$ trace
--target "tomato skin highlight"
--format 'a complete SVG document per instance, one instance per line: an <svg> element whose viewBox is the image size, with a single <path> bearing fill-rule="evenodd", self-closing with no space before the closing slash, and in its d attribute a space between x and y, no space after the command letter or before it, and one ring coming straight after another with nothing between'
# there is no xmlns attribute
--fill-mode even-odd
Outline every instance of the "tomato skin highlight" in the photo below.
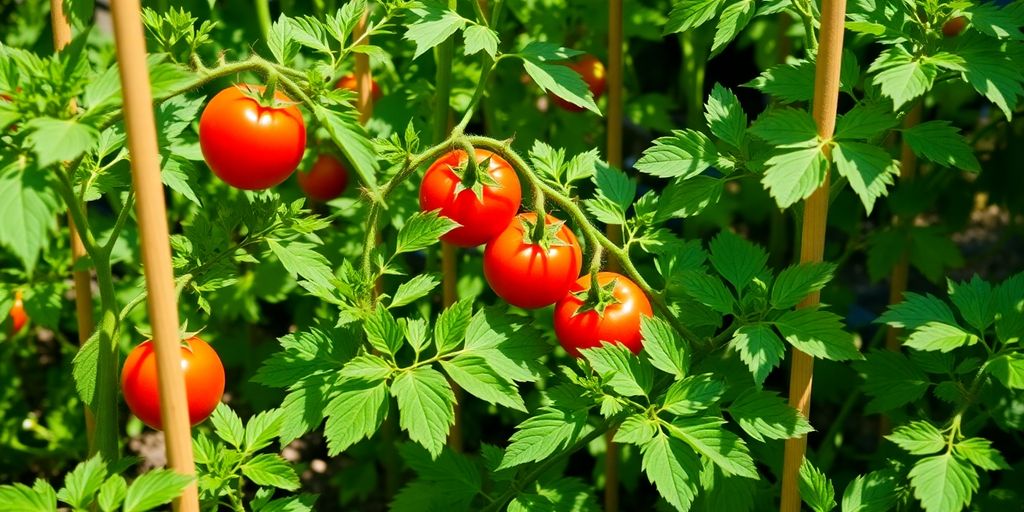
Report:
<svg viewBox="0 0 1024 512"><path fill-rule="evenodd" d="M12 322L11 325L11 334L12 336L20 332L27 322L28 318L24 308L22 292L19 290L15 292L12 308L9 313Z"/></svg>
<svg viewBox="0 0 1024 512"><path fill-rule="evenodd" d="M465 189L456 194L456 188L460 183L460 177L452 170L463 165L469 160L464 150L458 150L447 153L433 163L425 173L420 186L419 196L420 210L425 211L440 210L440 214L462 225L441 236L440 240L462 247L474 247L484 244L498 236L508 225L519 209L522 197L519 179L510 164L498 155L483 149L475 149L478 164L490 157L490 164L486 171L498 186L484 185L481 202L472 190ZM482 174L486 169L480 168Z"/></svg>
<svg viewBox="0 0 1024 512"><path fill-rule="evenodd" d="M539 245L524 242L524 227L520 218L535 222L537 218L536 213L523 213L513 219L501 234L487 244L484 254L484 275L492 290L509 304L526 309L535 309L553 304L564 297L579 275L582 265L582 253L576 237L568 227L563 225L555 236L569 245L559 246L553 245L546 250ZM550 225L559 221L548 214L545 224Z"/></svg>
<svg viewBox="0 0 1024 512"><path fill-rule="evenodd" d="M642 338L640 330L641 316L654 316L649 300L640 288L628 278L614 272L599 272L598 281L601 287L616 279L613 295L620 303L608 305L601 316L594 310L576 314L584 302L572 293L590 290L591 280L590 275L585 275L576 281L568 293L556 304L554 312L554 326L556 335L560 343L571 356L581 357L580 349L599 347L602 341L624 345L635 354L642 350Z"/></svg>
<svg viewBox="0 0 1024 512"><path fill-rule="evenodd" d="M592 94L595 101L604 94L606 87L606 69L603 63L593 55L587 54L580 57L577 61L568 64L566 65L579 74L587 84L589 89ZM582 112L587 109L571 103L553 94L549 94L554 103L563 109L570 112Z"/></svg>
<svg viewBox="0 0 1024 512"><path fill-rule="evenodd" d="M963 16L958 16L945 22L942 27L942 31L945 37L950 38L956 37L960 35L966 26L967 22L966 18Z"/></svg>
<svg viewBox="0 0 1024 512"><path fill-rule="evenodd" d="M245 95L242 89L247 88L262 94L264 87L240 85L226 88L213 97L203 110L199 125L200 146L205 160L215 175L231 186L245 190L261 190L275 186L286 180L298 166L305 150L306 133L301 111L294 105L278 108L263 106L257 100ZM288 97L277 91L275 97L278 102L292 103Z"/></svg>
<svg viewBox="0 0 1024 512"><path fill-rule="evenodd" d="M335 89L346 89L358 93L358 83L354 73L349 73L339 78L335 85ZM374 102L376 102L380 100L383 94L377 82L371 78L371 97Z"/></svg>
<svg viewBox="0 0 1024 512"><path fill-rule="evenodd" d="M299 171L296 175L299 186L308 197L316 201L326 202L341 196L347 187L348 179L348 172L338 159L328 154L321 154L307 172Z"/></svg>
<svg viewBox="0 0 1024 512"><path fill-rule="evenodd" d="M186 388L190 423L193 427L209 417L220 402L224 391L225 379L224 369L220 359L212 347L196 336L185 341L190 347L181 346L181 361ZM152 341L147 340L134 348L129 354L123 366L121 376L121 386L125 400L133 414L149 426L162 431L162 421L160 409L156 357Z"/></svg>

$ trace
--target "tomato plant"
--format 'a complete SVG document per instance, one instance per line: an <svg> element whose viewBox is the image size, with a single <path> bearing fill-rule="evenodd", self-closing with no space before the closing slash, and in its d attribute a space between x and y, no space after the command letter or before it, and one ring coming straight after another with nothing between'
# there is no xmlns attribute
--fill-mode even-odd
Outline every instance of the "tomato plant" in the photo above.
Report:
<svg viewBox="0 0 1024 512"><path fill-rule="evenodd" d="M328 154L320 154L308 171L298 171L297 180L300 187L307 196L314 200L324 202L340 197L344 192L348 183L348 171L336 157Z"/></svg>
<svg viewBox="0 0 1024 512"><path fill-rule="evenodd" d="M199 139L204 158L212 171L223 181L234 187L247 190L261 190L278 185L289 177L301 161L306 142L306 131L301 113L284 94L275 91L269 104L262 104L258 95L265 93L264 87L245 85L226 88L212 98L204 108L199 123Z"/></svg>
<svg viewBox="0 0 1024 512"><path fill-rule="evenodd" d="M489 150L475 149L477 165L481 165L480 169L466 164L469 160L465 151L459 150L448 153L436 160L425 172L419 190L420 209L424 211L438 210L439 214L456 222L460 225L441 236L441 240L463 247L473 247L489 242L502 232L518 211L521 200L520 182L509 163Z"/></svg>
<svg viewBox="0 0 1024 512"><path fill-rule="evenodd" d="M507 303L521 308L534 309L550 305L564 297L579 276L582 265L582 254L576 237L564 223L549 215L539 227L536 213L525 213L515 217L500 234L488 243L484 252L484 274L491 289Z"/></svg>
<svg viewBox="0 0 1024 512"><path fill-rule="evenodd" d="M193 426L206 420L221 401L225 385L224 368L216 352L209 344L197 337L193 336L185 340L181 348L181 366L185 380L189 417ZM133 414L148 425L156 429L162 429L156 358L152 342L147 340L138 345L128 354L121 372L121 387L125 400Z"/></svg>

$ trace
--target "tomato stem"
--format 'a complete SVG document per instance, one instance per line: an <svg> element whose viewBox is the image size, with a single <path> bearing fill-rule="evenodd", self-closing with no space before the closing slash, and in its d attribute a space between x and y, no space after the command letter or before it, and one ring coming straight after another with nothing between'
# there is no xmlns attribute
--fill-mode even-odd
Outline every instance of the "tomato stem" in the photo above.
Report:
<svg viewBox="0 0 1024 512"><path fill-rule="evenodd" d="M543 192L537 186L532 186L534 198L534 210L537 216L531 237L532 241L539 244L545 243L545 239L547 222L546 220L547 214L545 204L545 197Z"/></svg>

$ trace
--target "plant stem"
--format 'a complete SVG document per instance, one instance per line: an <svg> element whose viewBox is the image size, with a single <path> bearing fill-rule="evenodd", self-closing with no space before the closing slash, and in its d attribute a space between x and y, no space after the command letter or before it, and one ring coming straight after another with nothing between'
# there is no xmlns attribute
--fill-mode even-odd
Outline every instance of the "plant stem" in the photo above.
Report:
<svg viewBox="0 0 1024 512"><path fill-rule="evenodd" d="M264 42L269 42L272 23L268 0L254 0L256 13L261 32L262 38Z"/></svg>

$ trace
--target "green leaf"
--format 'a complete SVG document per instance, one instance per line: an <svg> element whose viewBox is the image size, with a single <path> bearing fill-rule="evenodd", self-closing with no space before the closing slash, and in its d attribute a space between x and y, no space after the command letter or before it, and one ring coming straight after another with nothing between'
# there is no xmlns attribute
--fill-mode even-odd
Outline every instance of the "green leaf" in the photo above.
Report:
<svg viewBox="0 0 1024 512"><path fill-rule="evenodd" d="M492 59L497 56L499 40L498 34L492 29L488 27L474 24L465 28L463 35L465 42L465 55L472 55L477 53L482 50L486 52Z"/></svg>
<svg viewBox="0 0 1024 512"><path fill-rule="evenodd" d="M500 405L524 412L528 412L514 382L499 373L493 368L480 356L461 354L450 360L441 360L441 365L452 380L461 387L473 395L492 404Z"/></svg>
<svg viewBox="0 0 1024 512"><path fill-rule="evenodd" d="M623 208L606 197L602 196L598 196L594 198L584 200L584 205L589 213L599 222L614 225L621 225L626 223L625 211Z"/></svg>
<svg viewBox="0 0 1024 512"><path fill-rule="evenodd" d="M592 179L601 195L607 198L617 205L623 211L627 210L634 202L636 195L636 184L631 180L627 174L602 162L598 162L596 166L596 171Z"/></svg>
<svg viewBox="0 0 1024 512"><path fill-rule="evenodd" d="M179 474L169 470L157 469L144 473L128 486L124 500L124 512L140 512L152 509L170 502L181 494L185 487L193 481L193 477Z"/></svg>
<svg viewBox="0 0 1024 512"><path fill-rule="evenodd" d="M754 88L779 100L784 103L792 103L810 101L813 96L815 73L815 66L813 62L803 60L793 64L782 64L774 66L766 70L745 86Z"/></svg>
<svg viewBox="0 0 1024 512"><path fill-rule="evenodd" d="M773 308L781 310L792 308L809 295L820 290L832 279L836 266L830 263L820 262L818 263L804 263L789 267L780 272L772 287L771 294L771 303Z"/></svg>
<svg viewBox="0 0 1024 512"><path fill-rule="evenodd" d="M380 304L378 306L374 313L365 319L363 327L367 340L373 348L393 357L404 343L404 332L392 314Z"/></svg>
<svg viewBox="0 0 1024 512"><path fill-rule="evenodd" d="M72 372L76 390L84 403L91 407L94 403L97 384L99 345L99 331L97 330L78 351L74 356Z"/></svg>
<svg viewBox="0 0 1024 512"><path fill-rule="evenodd" d="M658 433L658 424L649 418L641 414L636 414L626 418L615 433L614 442L621 443L627 443L642 446L652 440L654 436Z"/></svg>
<svg viewBox="0 0 1024 512"><path fill-rule="evenodd" d="M869 144L857 142L840 142L833 147L832 156L839 174L847 179L864 206L867 213L870 214L877 199L887 194L887 188L895 183L895 179L900 173L899 162L891 158L887 151Z"/></svg>
<svg viewBox="0 0 1024 512"><path fill-rule="evenodd" d="M287 18L292 26L291 34L294 40L300 44L324 54L331 55L332 53L328 41L326 28L323 23L316 19L308 16L297 18Z"/></svg>
<svg viewBox="0 0 1024 512"><path fill-rule="evenodd" d="M679 511L688 511L698 491L699 476L701 469L700 462L691 448L676 438L659 434L641 447L642 459L642 468L661 496Z"/></svg>
<svg viewBox="0 0 1024 512"><path fill-rule="evenodd" d="M625 396L646 396L651 388L653 380L653 374L650 367L623 345L615 343L602 342L600 347L579 350L584 357L601 377L604 383L618 393Z"/></svg>
<svg viewBox="0 0 1024 512"><path fill-rule="evenodd" d="M269 238L267 242L272 251L289 273L293 275L297 275L321 287L328 288L334 288L335 277L330 264L326 257L314 250L315 245L301 242L290 242L285 246L274 240Z"/></svg>
<svg viewBox="0 0 1024 512"><path fill-rule="evenodd" d="M437 319L434 330L434 339L439 354L447 353L453 350L466 339L468 327L473 319L472 306L472 299L463 299L444 310Z"/></svg>
<svg viewBox="0 0 1024 512"><path fill-rule="evenodd" d="M295 37L293 25L288 18L282 15L277 22L273 23L269 34L266 41L268 48L275 59L277 63L288 66L298 54L300 49L298 42Z"/></svg>
<svg viewBox="0 0 1024 512"><path fill-rule="evenodd" d="M735 421L748 435L757 440L763 442L764 438L777 439L788 439L801 436L814 431L807 419L795 409L788 404L774 392L761 391L752 388L742 394L728 407L728 411Z"/></svg>
<svg viewBox="0 0 1024 512"><path fill-rule="evenodd" d="M67 120L42 117L28 122L23 129L28 134L26 140L35 153L40 168L45 168L55 163L73 160L92 148L99 136L99 132L94 127L72 120Z"/></svg>
<svg viewBox="0 0 1024 512"><path fill-rule="evenodd" d="M334 457L362 439L369 438L378 430L388 415L389 409L388 386L383 380L375 384L363 381L364 382L348 382L341 385L339 393L331 399L323 411L327 419L324 430L328 445L328 455Z"/></svg>
<svg viewBox="0 0 1024 512"><path fill-rule="evenodd" d="M1024 273L1018 273L997 286L993 293L993 308L996 312L995 329L998 339L1006 345L1024 336Z"/></svg>
<svg viewBox="0 0 1024 512"><path fill-rule="evenodd" d="M1004 386L1009 389L1014 390L1024 389L1024 354L1016 352L1012 352L992 358L986 367L987 371L993 375Z"/></svg>
<svg viewBox="0 0 1024 512"><path fill-rule="evenodd" d="M979 4L981 5L971 5L967 10L972 28L998 39L1006 39L1023 40L1024 36L1021 32L1019 26L1022 25L1019 15L1018 7L1018 17L1013 17L1012 6L998 7L991 5Z"/></svg>
<svg viewBox="0 0 1024 512"><path fill-rule="evenodd" d="M725 385L723 381L715 378L712 374L707 373L688 377L673 383L667 390L662 406L663 410L676 415L692 415L711 406L719 400L725 391Z"/></svg>
<svg viewBox="0 0 1024 512"><path fill-rule="evenodd" d="M774 110L760 116L750 127L750 133L774 146L790 149L795 148L815 148L819 146L817 127L813 119L807 111L801 109L787 108Z"/></svg>
<svg viewBox="0 0 1024 512"><path fill-rule="evenodd" d="M446 217L440 217L437 210L429 212L418 212L409 217L406 222L399 231L397 238L397 244L395 254L409 253L424 249L438 242L439 237L458 227L458 223Z"/></svg>
<svg viewBox="0 0 1024 512"><path fill-rule="evenodd" d="M688 357L683 340L667 321L656 317L641 316L641 334L644 341L644 353L654 367L666 373L673 375L678 379L683 377L687 374L689 364Z"/></svg>
<svg viewBox="0 0 1024 512"><path fill-rule="evenodd" d="M244 438L245 451L249 453L254 453L270 445L271 441L279 434L282 421L281 412L280 408L262 411L249 419L246 423Z"/></svg>
<svg viewBox="0 0 1024 512"><path fill-rule="evenodd" d="M876 74L872 80L873 84L879 87L882 95L893 100L896 110L930 90L938 73L937 67L924 60L920 60L899 46L894 46L883 52L870 66L869 71Z"/></svg>
<svg viewBox="0 0 1024 512"><path fill-rule="evenodd" d="M908 475L915 497L920 501L925 512L945 512L962 510L970 501L979 484L977 472L970 464L951 453L947 452L942 454L924 458L916 462Z"/></svg>
<svg viewBox="0 0 1024 512"><path fill-rule="evenodd" d="M890 434L885 437L910 453L916 455L926 455L935 453L946 448L946 439L942 433L930 423L923 421L913 421L905 425L899 426Z"/></svg>
<svg viewBox="0 0 1024 512"><path fill-rule="evenodd" d="M662 178L669 178L678 177L686 179L699 175L718 162L718 152L713 143L705 134L692 130L674 130L671 136L661 137L655 140L653 145L645 150L642 157L633 165L639 172Z"/></svg>
<svg viewBox="0 0 1024 512"><path fill-rule="evenodd" d="M903 139L915 154L943 166L974 172L980 172L981 167L972 149L960 134L958 129L952 126L949 121L941 120L935 120L921 123L902 131Z"/></svg>
<svg viewBox="0 0 1024 512"><path fill-rule="evenodd" d="M754 0L741 0L729 3L722 12L717 25L712 47L711 51L712 55L716 54L720 51L740 33L747 25L753 17L755 12L755 4Z"/></svg>
<svg viewBox="0 0 1024 512"><path fill-rule="evenodd" d="M808 460L804 458L799 471L799 481L798 486L800 495L803 501L816 512L828 512L835 508L835 492L831 481Z"/></svg>
<svg viewBox="0 0 1024 512"><path fill-rule="evenodd" d="M395 308L404 306L412 303L424 297L433 291L440 282L435 274L420 274L400 284L391 301L388 308Z"/></svg>
<svg viewBox="0 0 1024 512"><path fill-rule="evenodd" d="M379 382L390 377L394 369L390 363L381 357L371 354L363 354L347 362L338 374L339 377L346 380L355 380L373 383Z"/></svg>
<svg viewBox="0 0 1024 512"><path fill-rule="evenodd" d="M977 343L978 337L963 330L956 326L938 322L928 322L914 331L904 343L907 347L925 351L936 351L949 352L960 347Z"/></svg>
<svg viewBox="0 0 1024 512"><path fill-rule="evenodd" d="M705 105L705 118L712 133L723 141L738 149L742 148L748 123L747 116L738 99L732 91L716 82Z"/></svg>
<svg viewBox="0 0 1024 512"><path fill-rule="evenodd" d="M827 172L828 163L820 147L810 147L776 154L765 162L766 169L761 181L780 208L786 208L809 196L822 185Z"/></svg>
<svg viewBox="0 0 1024 512"><path fill-rule="evenodd" d="M922 295L912 292L904 293L903 301L897 304L889 306L886 312L882 314L878 321L894 327L908 329L916 329L930 322L935 321L947 324L957 324L953 313L946 303L931 294Z"/></svg>
<svg viewBox="0 0 1024 512"><path fill-rule="evenodd" d="M665 35L682 32L698 27L710 20L714 17L723 0L680 0L674 4L673 8L670 12L663 33Z"/></svg>
<svg viewBox="0 0 1024 512"><path fill-rule="evenodd" d="M867 406L868 413L892 410L902 405L918 401L928 389L930 383L926 374L900 353L886 350L876 350L867 354L865 361L856 363L856 368L865 375L863 389L872 399Z"/></svg>
<svg viewBox="0 0 1024 512"><path fill-rule="evenodd" d="M672 436L683 440L695 450L709 459L726 474L748 478L757 479L758 474L746 444L735 434L723 428L726 423L724 419L716 417L690 417L675 419L668 428L669 432Z"/></svg>
<svg viewBox="0 0 1024 512"><path fill-rule="evenodd" d="M397 399L400 415L399 421L401 428L409 433L410 439L422 445L435 457L439 455L445 443L449 428L454 422L454 409L455 397L451 387L442 374L429 367L420 367L413 370L400 373L391 386L391 394Z"/></svg>
<svg viewBox="0 0 1024 512"><path fill-rule="evenodd" d="M525 463L543 460L558 451L571 445L592 430L587 421L587 410L566 411L549 407L543 407L536 414L518 425L502 460L498 470L517 466Z"/></svg>
<svg viewBox="0 0 1024 512"><path fill-rule="evenodd" d="M657 203L656 219L681 218L691 217L700 214L708 207L718 203L724 189L725 181L721 179L704 176L698 176L685 180L677 177L663 190Z"/></svg>
<svg viewBox="0 0 1024 512"><path fill-rule="evenodd" d="M298 476L286 460L276 454L260 454L243 464L241 470L244 476L260 486L268 486L288 490L294 490L299 488L301 484Z"/></svg>
<svg viewBox="0 0 1024 512"><path fill-rule="evenodd" d="M467 21L455 12L430 4L419 4L414 8L408 10L418 18L410 24L403 38L416 43L416 50L413 57L415 59L446 40L456 32L464 27Z"/></svg>
<svg viewBox="0 0 1024 512"><path fill-rule="evenodd" d="M97 502L100 508L104 512L112 512L119 509L126 496L127 490L127 483L123 477L115 474L106 480L100 488L97 498Z"/></svg>
<svg viewBox="0 0 1024 512"><path fill-rule="evenodd" d="M710 255L710 261L715 270L729 281L740 292L757 276L763 271L767 262L767 253L759 246L752 243L729 231L724 230L709 243Z"/></svg>
<svg viewBox="0 0 1024 512"><path fill-rule="evenodd" d="M798 349L814 357L835 360L854 360L863 358L854 343L853 336L843 330L841 318L833 313L811 308L806 308L785 313L774 323L783 337Z"/></svg>
<svg viewBox="0 0 1024 512"><path fill-rule="evenodd" d="M733 295L721 280L698 271L686 271L681 275L683 291L698 302L705 305L714 310L724 314L733 314L735 307L735 299Z"/></svg>
<svg viewBox="0 0 1024 512"><path fill-rule="evenodd" d="M897 492L898 482L896 474L890 470L879 470L857 477L847 486L842 499L842 512L886 512L892 508L899 496Z"/></svg>
<svg viewBox="0 0 1024 512"><path fill-rule="evenodd" d="M949 297L968 323L980 332L984 332L994 322L993 297L992 288L990 284L982 280L975 274L969 282L956 283L950 280L948 284Z"/></svg>
<svg viewBox="0 0 1024 512"><path fill-rule="evenodd" d="M845 114L841 115L837 120L834 140L868 140L875 139L896 126L898 122L895 116L888 107L880 103L871 103L867 104L858 104Z"/></svg>
<svg viewBox="0 0 1024 512"><path fill-rule="evenodd" d="M0 503L3 503L7 510L23 512L51 512L57 510L57 503L55 494L51 499L52 487L50 489L50 493L40 493L35 489L21 483L15 483L7 485L0 485ZM50 486L45 481L39 480L48 486Z"/></svg>
<svg viewBox="0 0 1024 512"><path fill-rule="evenodd" d="M57 494L58 499L76 509L87 509L94 499L107 475L107 471L101 456L95 455L87 461L79 464L65 477L64 486ZM4 501L4 506L11 505Z"/></svg>
<svg viewBox="0 0 1024 512"><path fill-rule="evenodd" d="M307 494L301 494L299 495L276 499L271 501L265 506L260 509L260 512L313 512L318 496Z"/></svg>
<svg viewBox="0 0 1024 512"><path fill-rule="evenodd" d="M962 76L978 93L983 95L999 107L1010 121L1020 96L1024 96L1024 76L1014 57L1003 51L1000 42L991 39L979 38L957 52L964 62Z"/></svg>
<svg viewBox="0 0 1024 512"><path fill-rule="evenodd" d="M953 446L955 454L966 459L979 468L990 471L1010 469L1009 465L997 449L993 448L991 441L981 438L974 437L961 440Z"/></svg>
<svg viewBox="0 0 1024 512"><path fill-rule="evenodd" d="M769 324L758 323L741 326L735 333L730 343L731 347L739 353L741 359L750 370L755 380L760 386L772 369L777 366L785 355L785 345Z"/></svg>
<svg viewBox="0 0 1024 512"><path fill-rule="evenodd" d="M356 110L350 106L341 111L326 108L318 104L314 104L311 108L317 120L323 125L331 139L341 150L346 160L352 164L361 183L367 188L372 197L377 193L377 186L376 177L378 166L378 154L374 149L365 129L359 121Z"/></svg>
<svg viewBox="0 0 1024 512"><path fill-rule="evenodd" d="M242 448L245 437L245 430L242 421L236 413L225 403L219 403L212 414L210 419L217 436L235 448Z"/></svg>
<svg viewBox="0 0 1024 512"><path fill-rule="evenodd" d="M28 273L32 273L41 250L50 238L49 232L55 227L55 219L59 203L55 195L47 173L34 166L24 168L16 163L4 168L0 166L0 245L7 247L22 263Z"/></svg>
<svg viewBox="0 0 1024 512"><path fill-rule="evenodd" d="M553 60L560 60L570 57L569 51L546 43L532 42L518 54L523 58L524 69L533 81L546 92L551 93L574 105L584 108L600 115L600 111L597 106L587 84L577 72L566 65L549 63ZM556 57L550 53L562 54Z"/></svg>

